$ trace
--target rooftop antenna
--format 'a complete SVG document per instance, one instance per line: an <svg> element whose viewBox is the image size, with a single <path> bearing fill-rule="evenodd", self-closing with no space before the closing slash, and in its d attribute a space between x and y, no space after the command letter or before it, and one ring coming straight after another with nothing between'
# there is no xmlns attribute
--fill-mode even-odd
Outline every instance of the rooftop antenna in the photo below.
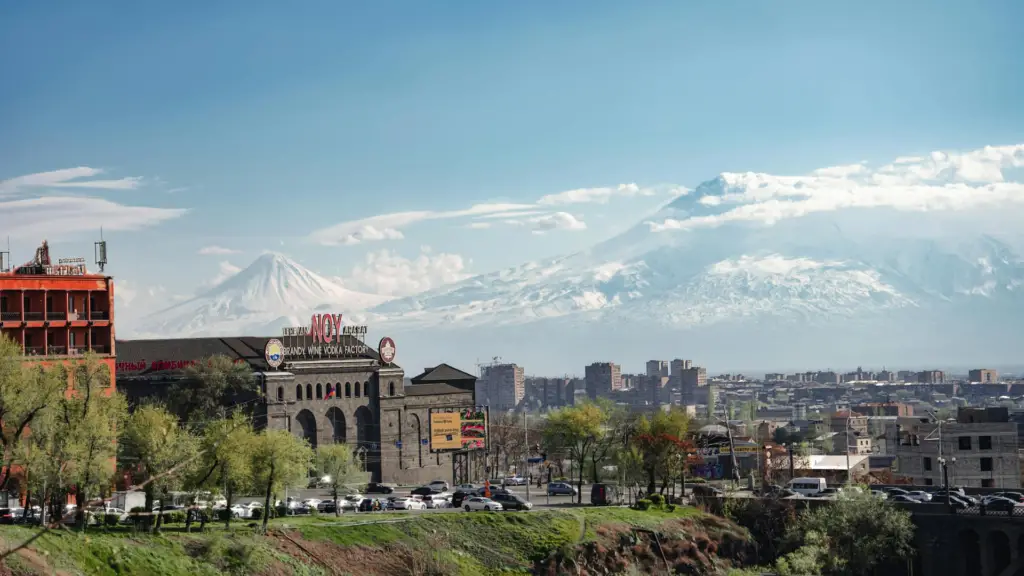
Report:
<svg viewBox="0 0 1024 576"><path fill-rule="evenodd" d="M0 251L0 273L5 273L10 271L10 260L11 256L10 241L10 235L7 238L7 251Z"/></svg>
<svg viewBox="0 0 1024 576"><path fill-rule="evenodd" d="M101 226L100 231L100 241L94 243L94 249L95 261L100 273L103 273L107 262L107 249L106 242L103 238L103 230Z"/></svg>

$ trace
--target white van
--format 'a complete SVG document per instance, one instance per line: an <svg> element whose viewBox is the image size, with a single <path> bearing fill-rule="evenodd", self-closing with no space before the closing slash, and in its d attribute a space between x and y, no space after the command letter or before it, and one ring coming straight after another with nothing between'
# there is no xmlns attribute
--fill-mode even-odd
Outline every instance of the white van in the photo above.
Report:
<svg viewBox="0 0 1024 576"><path fill-rule="evenodd" d="M809 496L817 494L823 491L827 488L827 484L824 478L820 477L793 478L788 484L788 488L793 491L805 496Z"/></svg>

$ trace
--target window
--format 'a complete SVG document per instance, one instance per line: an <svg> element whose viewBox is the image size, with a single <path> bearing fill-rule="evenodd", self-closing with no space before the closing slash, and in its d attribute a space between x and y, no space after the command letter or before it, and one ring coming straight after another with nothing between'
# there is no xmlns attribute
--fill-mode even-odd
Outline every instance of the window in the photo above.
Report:
<svg viewBox="0 0 1024 576"><path fill-rule="evenodd" d="M365 397L372 398L374 395L371 387L371 383L369 381L365 381L363 387L363 393Z"/></svg>
<svg viewBox="0 0 1024 576"><path fill-rule="evenodd" d="M312 391L312 385L307 383L306 388L306 399L311 401L313 392Z"/></svg>
<svg viewBox="0 0 1024 576"><path fill-rule="evenodd" d="M389 392L389 396L394 396L395 394L395 386L394 382L389 382L388 388Z"/></svg>
<svg viewBox="0 0 1024 576"><path fill-rule="evenodd" d="M302 386L297 384L296 387L295 392L296 400L298 401L302 400Z"/></svg>
<svg viewBox="0 0 1024 576"><path fill-rule="evenodd" d="M932 459L929 457L924 457L923 460L923 469L926 471L931 471L932 469Z"/></svg>
<svg viewBox="0 0 1024 576"><path fill-rule="evenodd" d="M979 436L979 450L992 450L992 436Z"/></svg>
<svg viewBox="0 0 1024 576"><path fill-rule="evenodd" d="M284 400L284 388L283 386L279 386L277 392L277 400L280 402Z"/></svg>
<svg viewBox="0 0 1024 576"><path fill-rule="evenodd" d="M327 383L325 389L325 398L332 398L334 393L334 389L332 385L333 384Z"/></svg>
<svg viewBox="0 0 1024 576"><path fill-rule="evenodd" d="M351 398L352 394L350 393L352 392L351 387L351 383L346 381L345 386L345 397L347 398Z"/></svg>
<svg viewBox="0 0 1024 576"><path fill-rule="evenodd" d="M982 479L981 482L981 487L986 488L994 488L995 486L994 479Z"/></svg>
<svg viewBox="0 0 1024 576"><path fill-rule="evenodd" d="M316 385L316 398L318 399L322 399L323 397L323 391L322 384L318 383Z"/></svg>
<svg viewBox="0 0 1024 576"><path fill-rule="evenodd" d="M931 478L925 478L924 480L924 484L928 486L934 485L933 484L933 479Z"/></svg>
<svg viewBox="0 0 1024 576"><path fill-rule="evenodd" d="M355 397L357 398L361 397L361 386L360 382L355 382L354 386L355 392Z"/></svg>
<svg viewBox="0 0 1024 576"><path fill-rule="evenodd" d="M972 446L971 437L969 436L960 436L958 439L959 450L971 450Z"/></svg>
<svg viewBox="0 0 1024 576"><path fill-rule="evenodd" d="M989 457L985 457L980 459L980 470L984 472L991 472L993 469L993 459Z"/></svg>

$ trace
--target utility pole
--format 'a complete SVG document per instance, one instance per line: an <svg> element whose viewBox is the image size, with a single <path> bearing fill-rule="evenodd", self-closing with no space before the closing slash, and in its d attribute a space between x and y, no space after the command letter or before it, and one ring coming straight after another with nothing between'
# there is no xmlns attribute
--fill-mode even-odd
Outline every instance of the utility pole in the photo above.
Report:
<svg viewBox="0 0 1024 576"><path fill-rule="evenodd" d="M528 412L524 409L524 457L526 466L525 466L524 470L526 474L526 500L530 501L530 484L532 479L529 473L529 459L530 450L528 430Z"/></svg>

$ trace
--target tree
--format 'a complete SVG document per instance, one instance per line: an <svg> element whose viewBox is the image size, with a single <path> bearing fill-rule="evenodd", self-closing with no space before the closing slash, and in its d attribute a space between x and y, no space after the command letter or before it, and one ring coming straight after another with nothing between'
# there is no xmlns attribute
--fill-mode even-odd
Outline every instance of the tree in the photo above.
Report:
<svg viewBox="0 0 1024 576"><path fill-rule="evenodd" d="M151 517L155 493L163 495L162 505L167 505L166 496L169 491L182 483L182 478L188 475L190 467L195 461L191 458L196 454L198 446L196 439L187 429L180 427L177 417L161 407L150 405L140 407L129 417L121 443L123 461L135 463L137 472L142 476L145 495L146 519L147 528L152 528ZM154 528L159 529L161 514Z"/></svg>
<svg viewBox="0 0 1024 576"><path fill-rule="evenodd" d="M15 459L24 454L20 449L31 423L49 406L54 403L67 386L67 380L58 379L58 371L45 369L39 364L25 362L21 345L0 334L0 443L3 449L3 460L0 464L0 490L7 489L11 477L12 465Z"/></svg>
<svg viewBox="0 0 1024 576"><path fill-rule="evenodd" d="M313 464L313 452L308 443L285 430L267 430L257 436L253 453L253 467L256 485L265 489L265 502L262 529L265 533L271 508L271 499L273 495L286 487L299 487L303 485Z"/></svg>
<svg viewBox="0 0 1024 576"><path fill-rule="evenodd" d="M683 460L691 449L687 437L691 419L683 408L673 406L669 411L656 411L649 420L645 415L639 418L633 438L633 442L642 456L642 466L647 479L647 491L652 494L656 489L656 481L659 476L662 480L662 493L674 476L673 469L677 464L680 469L686 464Z"/></svg>
<svg viewBox="0 0 1024 576"><path fill-rule="evenodd" d="M914 527L909 513L867 493L846 493L829 505L816 507L802 513L786 537L793 550L806 546L828 546L828 555L813 554L824 563L822 574L830 576L851 576L869 574L877 567L905 559L912 551ZM814 540L807 538L811 533L819 536Z"/></svg>
<svg viewBox="0 0 1024 576"><path fill-rule="evenodd" d="M202 427L202 424L226 416L228 411L225 407L233 403L239 395L249 392L256 392L252 370L248 364L236 361L226 355L213 355L185 368L184 379L172 386L168 398L168 408L183 420L196 427Z"/></svg>
<svg viewBox="0 0 1024 576"><path fill-rule="evenodd" d="M335 506L335 514L339 515L340 509L338 503L340 495L345 488L358 484L364 484L367 480L367 475L362 469L360 464L353 454L349 446L345 444L337 443L318 447L316 455L318 472L327 476Z"/></svg>
<svg viewBox="0 0 1024 576"><path fill-rule="evenodd" d="M225 526L230 530L231 508L235 495L253 488L253 452L255 448L255 435L250 421L247 416L241 413L235 413L232 417L211 422L205 428L199 443L200 452L198 461L185 483L188 487L196 490L205 489L223 493L226 501Z"/></svg>
<svg viewBox="0 0 1024 576"><path fill-rule="evenodd" d="M90 494L109 488L116 470L117 438L127 417L127 403L123 395L112 388L109 369L90 353L85 359L74 367L71 393L63 396L56 405L58 425L50 429L58 435L54 442L65 444L63 461L69 466L69 482L74 485L77 505L77 521L79 528L83 528L85 519L84 513Z"/></svg>
<svg viewBox="0 0 1024 576"><path fill-rule="evenodd" d="M551 413L543 430L544 440L550 451L564 450L571 460L576 462L579 470L578 481L578 501L582 504L582 489L585 465L598 444L603 438L608 415L599 405L589 402L573 406L562 408Z"/></svg>

